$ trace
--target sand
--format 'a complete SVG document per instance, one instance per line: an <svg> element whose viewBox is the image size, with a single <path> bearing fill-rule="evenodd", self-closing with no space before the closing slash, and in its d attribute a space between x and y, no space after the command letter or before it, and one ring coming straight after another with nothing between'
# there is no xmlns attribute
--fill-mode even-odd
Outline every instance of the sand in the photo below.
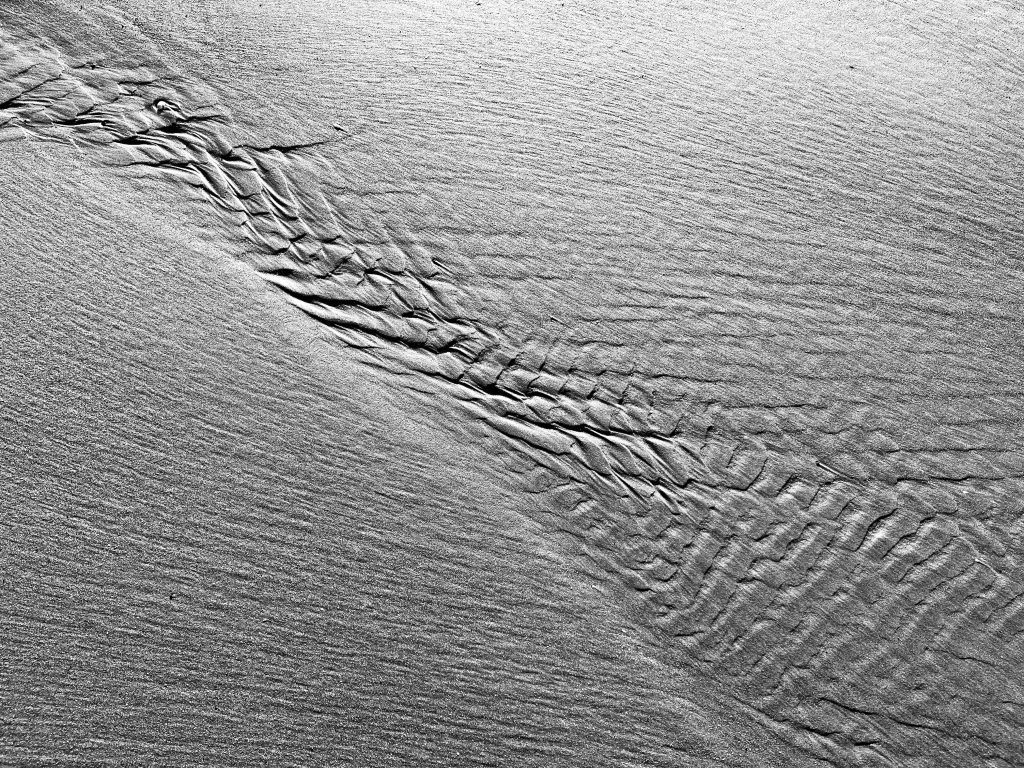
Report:
<svg viewBox="0 0 1024 768"><path fill-rule="evenodd" d="M1011 766L1024 762L1022 415L1021 13L1010 5L904 6L765 4L734 12L705 3L111 2L88 7L48 0L0 7L0 128L3 279L0 474L5 516L1 762L8 764L222 765Z"/></svg>

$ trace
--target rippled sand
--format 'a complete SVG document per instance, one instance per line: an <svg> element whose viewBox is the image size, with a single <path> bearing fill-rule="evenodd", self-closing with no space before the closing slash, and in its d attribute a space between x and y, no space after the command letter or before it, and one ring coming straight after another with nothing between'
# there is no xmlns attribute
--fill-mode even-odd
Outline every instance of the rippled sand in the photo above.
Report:
<svg viewBox="0 0 1024 768"><path fill-rule="evenodd" d="M765 4L735 12L706 3L158 2L121 0L97 8L50 1L0 6L0 210L4 212L0 475L6 509L2 761L6 764L233 765L1012 766L1024 762L1024 500L1020 143L1024 17L1010 5L906 6Z"/></svg>

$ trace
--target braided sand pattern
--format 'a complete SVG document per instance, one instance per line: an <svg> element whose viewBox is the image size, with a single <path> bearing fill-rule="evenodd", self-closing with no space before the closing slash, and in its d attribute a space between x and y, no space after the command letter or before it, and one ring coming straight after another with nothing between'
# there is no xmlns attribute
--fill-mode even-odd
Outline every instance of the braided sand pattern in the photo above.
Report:
<svg viewBox="0 0 1024 768"><path fill-rule="evenodd" d="M572 537L591 570L632 591L649 624L681 660L727 681L734 697L767 725L837 765L1006 766L1024 763L1024 686L1012 662L1024 652L1024 581L1021 577L1021 461L1015 455L979 458L966 449L960 477L936 473L949 457L893 451L888 463L841 470L820 461L783 432L752 435L696 407L680 414L658 403L640 376L594 377L551 365L542 349L510 339L472 317L467 289L420 245L397 238L372 222L348 218L331 183L331 167L314 146L261 147L230 143L231 114L200 85L170 72L107 70L101 62L66 61L57 50L6 36L0 44L0 139L64 140L95 150L97 161L193 187L220 212L227 233L245 232L251 264L294 305L329 329L340 342L413 377L429 377L463 401L468 412L543 472L549 525Z"/></svg>

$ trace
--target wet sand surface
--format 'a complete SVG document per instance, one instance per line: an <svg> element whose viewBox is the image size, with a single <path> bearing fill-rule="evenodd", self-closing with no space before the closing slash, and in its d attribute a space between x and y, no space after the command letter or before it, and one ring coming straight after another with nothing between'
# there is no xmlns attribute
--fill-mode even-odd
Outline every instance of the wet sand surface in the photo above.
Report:
<svg viewBox="0 0 1024 768"><path fill-rule="evenodd" d="M3 156L2 485L6 510L2 761L9 764L240 765L1018 765L1023 759L1022 426L1020 12L999 4L949 10L761 6L738 15L703 5L346 3L137 3L81 8L65 3L13 3L0 10L0 152Z"/></svg>

